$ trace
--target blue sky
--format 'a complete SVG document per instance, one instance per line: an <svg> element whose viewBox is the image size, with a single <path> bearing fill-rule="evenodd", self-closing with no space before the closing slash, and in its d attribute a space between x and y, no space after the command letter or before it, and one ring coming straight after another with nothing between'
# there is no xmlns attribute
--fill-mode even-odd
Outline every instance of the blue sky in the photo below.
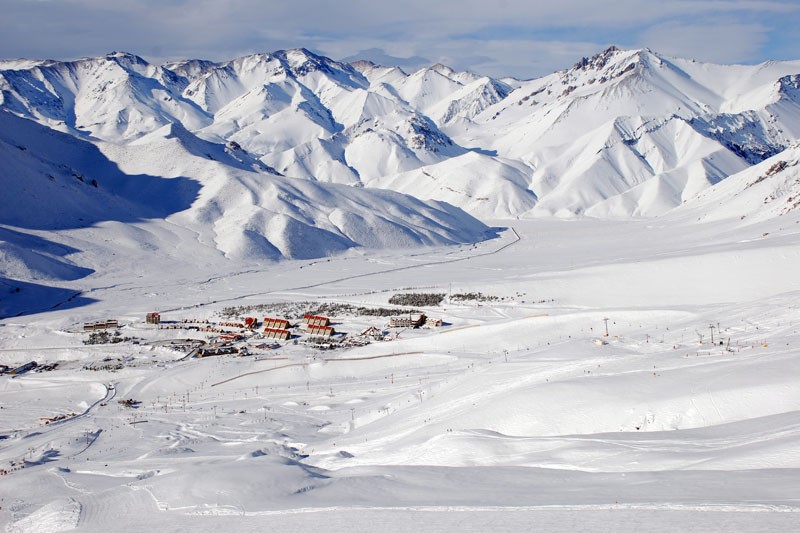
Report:
<svg viewBox="0 0 800 533"><path fill-rule="evenodd" d="M408 0L404 1L356 0L295 0L291 1L231 0L0 0L0 57L7 59L20 57L66 59L103 54L113 50L134 52L153 62L184 58L223 60L247 54L302 46L337 59L362 57L412 68L423 63L443 62L454 67L497 76L536 77L565 67L612 44L625 48L648 47L663 54L721 63L753 63L773 59L800 59L800 0L527 0Z"/></svg>

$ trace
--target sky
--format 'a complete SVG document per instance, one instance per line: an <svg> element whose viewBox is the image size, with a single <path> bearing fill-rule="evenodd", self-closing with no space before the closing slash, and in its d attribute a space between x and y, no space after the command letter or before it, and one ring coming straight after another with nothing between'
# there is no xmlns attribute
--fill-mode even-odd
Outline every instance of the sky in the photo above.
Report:
<svg viewBox="0 0 800 533"><path fill-rule="evenodd" d="M773 59L800 59L800 0L785 0L337 0L0 0L0 59L71 59L120 51L135 53L154 63L187 58L225 60L244 55L300 47L340 60L362 58L411 69L438 62L492 76L536 77L571 66L582 57L592 55L613 44L623 48L649 48L662 54L718 63L755 63Z"/></svg>

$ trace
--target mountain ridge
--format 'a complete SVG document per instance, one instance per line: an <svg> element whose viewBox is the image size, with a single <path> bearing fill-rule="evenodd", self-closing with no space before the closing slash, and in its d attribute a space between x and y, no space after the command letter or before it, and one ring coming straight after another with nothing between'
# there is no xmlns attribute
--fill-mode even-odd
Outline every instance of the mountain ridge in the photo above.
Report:
<svg viewBox="0 0 800 533"><path fill-rule="evenodd" d="M248 260L322 257L358 246L411 246L465 242L486 237L489 228L477 220L512 220L518 217L655 217L669 214L704 191L792 147L800 135L800 61L725 66L667 57L648 49L628 50L611 47L559 71L533 80L497 79L437 64L411 71L366 61L340 62L301 48L246 55L226 61L190 59L155 65L135 54L120 52L69 61L8 59L0 63L0 112L7 127L0 175L7 189L23 196L22 209L7 211L3 224L30 226L44 208L41 229L62 227L58 213L75 226L105 222L108 204L138 223L160 219L190 229L200 244L225 257ZM41 145L24 152L15 137L26 128L20 120L37 124ZM60 168L57 160L71 150L71 137L89 166ZM182 183L177 202L165 203L162 188ZM50 208L53 183L46 175L54 176L64 200ZM90 176L91 164L105 170ZM87 220L78 213L97 213Z"/></svg>

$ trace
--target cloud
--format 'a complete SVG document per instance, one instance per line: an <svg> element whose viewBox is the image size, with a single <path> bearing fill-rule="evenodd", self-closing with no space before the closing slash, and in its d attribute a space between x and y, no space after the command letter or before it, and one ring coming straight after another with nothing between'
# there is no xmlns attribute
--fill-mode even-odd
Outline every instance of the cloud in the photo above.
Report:
<svg viewBox="0 0 800 533"><path fill-rule="evenodd" d="M688 24L668 23L651 27L640 35L642 45L668 55L691 58L714 63L739 63L760 59L759 50L768 40L769 29L763 25L719 21L715 25L703 24Z"/></svg>
<svg viewBox="0 0 800 533"><path fill-rule="evenodd" d="M341 58L341 61L347 61L366 60L371 61L379 65L395 66L400 67L408 71L412 71L422 67L435 63L428 58L419 56L404 57L394 56L387 53L381 48L375 47L367 49L360 50L350 56Z"/></svg>
<svg viewBox="0 0 800 533"><path fill-rule="evenodd" d="M796 32L800 7L795 0L561 0L557 2L540 0L399 0L395 1L355 0L334 3L329 0L296 0L289 2L254 0L140 0L133 2L110 2L104 0L3 0L3 14L0 18L0 57L67 58L101 54L113 50L127 50L155 61L192 57L222 60L250 53L304 46L335 58L351 57L364 50L412 61L422 57L493 75L537 76L567 67L583 55L589 55L610 44L631 47L646 45L657 51L715 61L736 62L766 60L765 53L793 58L796 39L779 38Z"/></svg>

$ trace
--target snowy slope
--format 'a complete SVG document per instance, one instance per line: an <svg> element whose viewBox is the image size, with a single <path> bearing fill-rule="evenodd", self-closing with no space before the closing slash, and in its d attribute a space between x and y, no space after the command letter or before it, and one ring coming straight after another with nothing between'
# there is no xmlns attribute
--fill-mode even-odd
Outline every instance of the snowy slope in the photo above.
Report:
<svg viewBox="0 0 800 533"><path fill-rule="evenodd" d="M452 94L430 108L430 114L441 124L448 124L460 119L472 119L490 106L504 99L513 90L510 86L500 81L485 77L476 80L453 92Z"/></svg>
<svg viewBox="0 0 800 533"><path fill-rule="evenodd" d="M178 179L164 179L168 172L166 168L159 169L157 174L127 174L105 156L95 143L50 129L6 112L0 112L0 177L3 189L15 201L6 203L0 215L0 223L25 228L55 230L88 226L106 220L131 222L145 218L164 218L173 213L190 207L200 187L194 180L174 176Z"/></svg>
<svg viewBox="0 0 800 533"><path fill-rule="evenodd" d="M486 237L486 226L452 206L434 202L427 203L398 193L333 185L281 177L233 143L225 146L201 140L178 124L168 125L129 144L91 143L46 128L7 113L0 113L2 128L0 134L0 176L4 190L18 200L4 208L0 223L15 227L48 231L89 227L107 222L144 223L170 231L172 227L187 228L196 234L195 246L217 250L230 258L251 260L322 257L356 247L384 247L393 248L475 241ZM67 280L73 275L43 261L12 242L3 244L3 273L16 279L33 280L48 276ZM142 240L142 245L170 254L164 243ZM120 241L119 229L106 229L105 241Z"/></svg>
<svg viewBox="0 0 800 533"><path fill-rule="evenodd" d="M0 364L58 364L53 370L0 376L0 404L4 405L0 459L6 469L0 522L8 531L217 530L346 531L624 531L795 531L798 521L800 410L796 268L800 247L796 225L757 240L769 223L741 228L736 220L697 224L676 212L659 221L520 220L496 242L404 252L368 251L323 261L277 262L246 270L240 263L193 261L191 268L162 257L151 258L158 275L134 276L121 256L84 283L95 300L77 308L59 307L47 313L3 319L0 331ZM226 320L226 308L264 304L238 313L294 309L296 316L322 302L354 306L332 307L336 330L353 338L368 325L387 331L387 341L325 351L293 342L271 344L250 333L250 356L188 357L175 342L188 337L213 343L218 334L193 330L181 320ZM446 322L441 328L386 329L386 318L349 311L357 306L387 306L390 294L423 291L447 293L452 297L423 311ZM83 321L120 318L120 336L137 338L114 344L84 345ZM145 312L162 310L163 330L144 323ZM459 301L454 295L478 290L494 299ZM135 408L117 403L128 398L141 402ZM67 419L43 424L56 415Z"/></svg>
<svg viewBox="0 0 800 533"><path fill-rule="evenodd" d="M794 218L798 216L800 204L800 145L796 144L755 166L734 175L713 187L703 191L680 209L675 214L697 214L699 220L708 221L729 219L742 221L742 225L749 225L754 223L779 217Z"/></svg>
<svg viewBox="0 0 800 533"><path fill-rule="evenodd" d="M530 189L530 169L524 165L513 164L475 152L468 152L460 156L451 158L440 163L429 165L403 173L384 177L371 182L372 186L404 192L425 199L442 199L454 205L460 206L476 216L489 219L508 218L530 211L536 205L537 197Z"/></svg>

